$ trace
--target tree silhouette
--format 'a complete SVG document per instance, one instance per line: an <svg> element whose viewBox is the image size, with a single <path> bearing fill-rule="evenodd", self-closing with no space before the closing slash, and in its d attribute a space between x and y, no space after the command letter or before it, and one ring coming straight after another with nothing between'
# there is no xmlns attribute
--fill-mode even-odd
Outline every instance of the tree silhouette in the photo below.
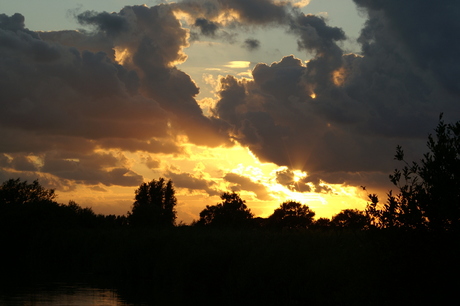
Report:
<svg viewBox="0 0 460 306"><path fill-rule="evenodd" d="M347 209L343 210L332 218L331 222L333 226L341 228L347 228L357 230L362 230L366 228L369 224L369 219L367 215L362 211L355 209Z"/></svg>
<svg viewBox="0 0 460 306"><path fill-rule="evenodd" d="M366 210L374 225L381 228L401 228L439 230L460 230L460 122L453 124L444 124L441 113L439 124L435 130L436 136L429 135L427 145L429 152L425 154L420 163L414 162L410 164L404 160L404 153L401 147L397 147L395 159L404 162L405 166L401 170L397 169L389 176L393 184L398 187L399 191L395 196L390 190L386 203L380 207L378 197L374 195L368 195L371 201Z"/></svg>
<svg viewBox="0 0 460 306"><path fill-rule="evenodd" d="M47 189L41 186L37 179L31 183L19 179L10 179L2 183L0 187L0 215L2 220L0 222L2 227L12 229L35 229L54 226L55 223L59 221L56 217L61 211L58 203L54 201L56 196L53 189Z"/></svg>
<svg viewBox="0 0 460 306"><path fill-rule="evenodd" d="M281 204L279 208L275 210L273 214L268 218L268 225L275 227L293 229L308 228L312 224L315 213L307 206L295 201L288 201Z"/></svg>
<svg viewBox="0 0 460 306"><path fill-rule="evenodd" d="M54 189L47 189L43 187L39 184L38 180L34 180L31 184L28 184L27 181L22 181L18 178L19 179L10 179L4 182L0 186L0 207L4 208L13 206L54 202L56 197Z"/></svg>
<svg viewBox="0 0 460 306"><path fill-rule="evenodd" d="M226 192L221 195L222 203L210 206L208 204L205 209L200 212L200 220L195 224L200 225L219 227L244 227L249 226L253 218L253 215L246 205L244 200L242 200L238 194L234 192L230 193Z"/></svg>
<svg viewBox="0 0 460 306"><path fill-rule="evenodd" d="M313 222L310 226L310 228L319 229L329 229L331 226L331 221L329 218L325 218L323 217L313 221Z"/></svg>
<svg viewBox="0 0 460 306"><path fill-rule="evenodd" d="M97 218L91 208L83 208L73 201L69 201L69 205L60 204L55 201L56 195L53 189L46 189L36 180L29 184L27 181L22 181L19 179L9 179L0 185L0 215L2 218L2 225L11 229L16 229L20 228L26 230L57 229L79 227L94 227L97 223Z"/></svg>
<svg viewBox="0 0 460 306"><path fill-rule="evenodd" d="M162 177L157 180L154 179L150 182L141 184L135 192L135 201L133 204L132 211L128 213L128 220L130 225L145 227L160 227L175 226L176 213L175 208L177 201L175 195L175 191L171 180L165 181Z"/></svg>

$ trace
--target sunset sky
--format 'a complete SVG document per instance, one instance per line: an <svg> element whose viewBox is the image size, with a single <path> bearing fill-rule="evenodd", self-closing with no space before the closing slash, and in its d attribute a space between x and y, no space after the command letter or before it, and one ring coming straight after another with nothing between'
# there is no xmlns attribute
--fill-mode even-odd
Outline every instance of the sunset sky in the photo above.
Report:
<svg viewBox="0 0 460 306"><path fill-rule="evenodd" d="M427 135L432 133L442 112L446 122L460 121L460 1L374 0L306 0L300 1L254 0L202 0L164 1L116 1L4 0L0 6L0 181L18 177L31 181L38 178L44 186L56 189L59 203L71 200L104 214L126 214L133 202L134 191L141 183L162 177L173 180L178 200L178 221L192 222L206 206L218 203L224 191L237 191L256 215L266 217L285 200L294 200L308 205L321 217L330 217L345 208L365 208L368 192L384 195L392 186L387 177L399 164L393 160L396 145L402 145L409 160L419 160L426 151Z"/></svg>

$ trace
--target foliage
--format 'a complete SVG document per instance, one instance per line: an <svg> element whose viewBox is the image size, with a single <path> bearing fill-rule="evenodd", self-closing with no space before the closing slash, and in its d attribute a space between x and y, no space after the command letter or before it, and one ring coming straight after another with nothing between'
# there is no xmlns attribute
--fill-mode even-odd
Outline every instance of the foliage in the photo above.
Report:
<svg viewBox="0 0 460 306"><path fill-rule="evenodd" d="M313 221L309 228L314 229L327 229L331 227L331 221L329 218L325 218L323 217Z"/></svg>
<svg viewBox="0 0 460 306"><path fill-rule="evenodd" d="M396 169L390 178L393 184L398 187L399 191L395 196L390 190L386 203L380 208L377 195L369 195L371 202L367 208L367 212L373 224L380 228L397 228L439 230L460 230L460 122L453 124L444 123L441 116L436 130L436 136L429 135L427 145L429 152L425 154L420 163L414 162L410 164L404 160L404 153L401 147L397 147L395 159L404 162L405 166L401 170Z"/></svg>
<svg viewBox="0 0 460 306"><path fill-rule="evenodd" d="M301 203L293 201L287 201L282 203L279 208L275 210L273 214L268 218L268 225L272 227L284 228L293 229L308 228L310 224L312 224L315 213L306 205L302 205Z"/></svg>
<svg viewBox="0 0 460 306"><path fill-rule="evenodd" d="M246 205L244 200L242 200L238 194L234 192L230 193L226 192L221 195L222 203L215 205L207 205L205 209L200 212L200 218L196 224L196 225L200 225L220 227L244 227L249 226L253 218L253 215Z"/></svg>
<svg viewBox="0 0 460 306"><path fill-rule="evenodd" d="M174 226L176 217L176 212L175 208L177 201L174 188L171 180L166 181L162 177L157 180L154 179L147 183L142 183L135 192L135 201L133 204L132 211L128 213L128 220L130 225L145 227L161 227Z"/></svg>
<svg viewBox="0 0 460 306"><path fill-rule="evenodd" d="M55 201L56 196L53 189L46 189L36 180L30 184L19 179L11 179L4 182L0 185L0 205L1 227L10 232L14 232L31 230L35 231L40 230L50 229L54 230L68 228L94 228L100 226L106 226L120 223L119 216L112 219L102 215L96 215L91 208L83 208L73 201L69 201L68 205L60 204Z"/></svg>
<svg viewBox="0 0 460 306"><path fill-rule="evenodd" d="M46 189L39 184L38 180L33 181L30 185L26 181L22 181L18 178L19 179L10 179L4 182L0 186L0 207L6 207L16 205L24 205L42 203L46 202L48 203L53 202L56 196L54 189Z"/></svg>
<svg viewBox="0 0 460 306"><path fill-rule="evenodd" d="M361 230L366 229L369 223L369 217L362 211L355 209L346 209L343 210L332 218L331 222L333 226L341 228L345 228L357 230Z"/></svg>

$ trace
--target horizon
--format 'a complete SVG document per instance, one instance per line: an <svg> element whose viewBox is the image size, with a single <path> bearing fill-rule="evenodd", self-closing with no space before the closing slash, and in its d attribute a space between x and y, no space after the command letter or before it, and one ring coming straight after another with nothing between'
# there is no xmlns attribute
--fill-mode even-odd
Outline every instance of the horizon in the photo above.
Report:
<svg viewBox="0 0 460 306"><path fill-rule="evenodd" d="M162 177L173 180L178 200L178 220L190 224L206 206L218 203L223 192L236 191L256 216L267 217L283 202L293 200L309 206L320 217L330 218L344 209L364 209L368 193L384 194L393 187L387 176L399 165L393 158L397 144L402 146L409 160L419 161L426 151L427 135L433 132L442 112L446 122L459 121L460 67L456 58L460 45L456 35L460 22L455 13L460 4L446 3L419 5L415 1L337 0L278 1L232 0L224 3L216 0L148 1L146 6L131 0L97 4L91 1L49 1L40 2L6 1L0 15L0 179L19 178L30 181L37 179L44 187L56 189L59 202L72 200L84 207L91 207L96 213L123 215L131 209L135 191L141 183Z"/></svg>

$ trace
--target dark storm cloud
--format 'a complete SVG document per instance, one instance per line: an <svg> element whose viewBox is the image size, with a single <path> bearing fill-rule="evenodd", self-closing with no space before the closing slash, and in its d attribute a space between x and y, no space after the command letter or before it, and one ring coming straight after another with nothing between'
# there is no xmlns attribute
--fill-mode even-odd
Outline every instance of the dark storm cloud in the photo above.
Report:
<svg viewBox="0 0 460 306"><path fill-rule="evenodd" d="M89 51L94 53L103 52L107 55L107 57L114 61L115 60L113 46L110 39L102 32L96 34L92 33L88 36L88 32L81 29L79 30L70 30L43 32L37 32L38 36L44 41L51 43L57 43L64 46L74 48L81 52L85 51Z"/></svg>
<svg viewBox="0 0 460 306"><path fill-rule="evenodd" d="M260 48L260 41L256 39L249 38L245 40L244 43L243 47L247 49L248 51L252 51L256 50Z"/></svg>
<svg viewBox="0 0 460 306"><path fill-rule="evenodd" d="M199 90L189 76L174 66L187 58L181 50L188 45L188 34L167 5L149 8L144 6L126 7L118 13L107 13L85 12L77 16L80 24L93 26L93 31L33 32L25 28L24 17L18 13L12 16L0 15L0 135L2 151L24 155L14 159L3 172L35 170L25 162L27 154L34 154L46 162L39 170L67 180L73 180L87 184L97 184L98 181L106 185L137 185L143 178L124 166L100 168L96 165L79 162L80 170L71 169L72 160L81 160L79 153L91 154L97 148L135 151L142 150L154 153L181 153L175 139L177 135L185 134L190 141L205 145L231 144L224 134L226 127L219 119L205 117L194 97Z"/></svg>
<svg viewBox="0 0 460 306"><path fill-rule="evenodd" d="M273 198L267 191L267 187L262 184L254 182L249 178L239 175L235 173L228 173L222 178L228 182L235 184L232 188L233 191L243 191L241 190L247 191L254 192L257 198L261 200L273 200Z"/></svg>
<svg viewBox="0 0 460 306"><path fill-rule="evenodd" d="M94 25L101 31L106 32L109 36L121 34L119 33L128 29L128 24L125 18L115 13L110 13L104 12L100 13L93 11L86 11L76 16L79 23L83 25Z"/></svg>
<svg viewBox="0 0 460 306"><path fill-rule="evenodd" d="M323 18L315 15L306 15L302 13L297 13L290 23L290 31L298 36L298 46L299 50L306 50L316 56L308 64L308 68L305 75L305 81L313 85L316 83L326 84L330 82L332 72L341 67L342 63L342 58L343 52L337 43L346 39L345 34L341 28L328 26Z"/></svg>
<svg viewBox="0 0 460 306"><path fill-rule="evenodd" d="M96 45L105 48L106 53L113 59L123 53L123 66L136 73L139 77L139 82L131 82L133 86L138 86L143 95L157 102L161 108L172 114L168 118L177 133L185 133L191 142L206 145L219 145L224 143L229 144L222 132L223 128L218 120L208 118L204 116L194 96L198 94L198 88L188 75L173 66L187 59L182 49L188 45L188 34L174 15L169 6L165 5L160 5L154 7L138 6L126 7L118 13L110 13L112 14L88 12L78 15L79 19L89 22L96 27L96 31L85 35L84 39L77 37L77 46L84 47L98 40L105 43ZM44 33L43 37L48 37L55 42L62 38L64 43L69 44L69 36L78 36L70 33L63 35L52 35ZM112 50L118 50L118 55Z"/></svg>
<svg viewBox="0 0 460 306"><path fill-rule="evenodd" d="M25 28L25 20L24 16L18 13L14 13L11 17L4 14L0 14L0 29L16 32L17 31L22 31L26 33L35 37L36 37L36 34L35 34L31 31Z"/></svg>
<svg viewBox="0 0 460 306"><path fill-rule="evenodd" d="M290 32L298 37L299 46L315 56L306 65L291 56L271 65L259 64L253 69L253 81L241 80L228 76L221 80L220 99L214 110L215 114L230 124L233 137L246 146L262 160L308 171L306 182L311 182L317 191L321 189L320 180L332 183L356 184L361 178L357 173L364 173L367 180L379 185L395 167L392 158L396 144L402 144L409 151L417 152L416 157L421 158L427 134L435 127L440 112L447 112L452 120L458 120L460 111L452 84L460 70L450 57L450 46L456 49L456 42L446 43L436 49L441 53L442 48L449 49L446 59L437 55L432 58L423 55L426 51L420 37L431 37L431 30L424 31L426 25L414 31L418 44L408 46L413 40L403 40L407 22L413 22L412 28L423 23L413 21L421 17L395 21L400 14L386 16L395 1L384 2L378 1L363 1L362 5L368 5L369 18L359 40L363 47L362 55L344 54L338 43L347 37L341 29L328 26L323 18L294 12L289 21ZM431 70L415 60L420 56L437 67ZM442 68L444 72L452 71L449 82L443 82L439 72ZM458 24L456 20L448 20L448 24ZM439 24L444 14L439 14Z"/></svg>
<svg viewBox="0 0 460 306"><path fill-rule="evenodd" d="M165 113L155 101L144 98L136 92L136 74L131 75L121 66L113 63L102 53L95 54L87 51L81 54L75 50L62 48L58 45L37 50L29 47L36 45L35 38L30 41L21 38L14 50L14 54L4 46L1 53L5 56L0 59L0 63L4 77L0 85L2 102L0 116L2 126L37 132L44 131L48 134L79 136L91 139L107 137L135 137L144 139L150 136L162 136L166 135L165 120L161 118ZM137 125L131 125L130 121L136 121ZM39 44L47 44L41 40ZM53 56L56 52L59 56Z"/></svg>
<svg viewBox="0 0 460 306"><path fill-rule="evenodd" d="M219 27L217 23L213 22L203 18L197 18L195 22L194 26L198 27L203 35L207 36L211 36L211 37L215 36L216 32L217 31Z"/></svg>
<svg viewBox="0 0 460 306"><path fill-rule="evenodd" d="M303 169L311 175L321 173L333 181L333 173L353 173L359 171L390 171L393 165L392 158L394 149L402 134L383 135L373 126L377 124L368 118L369 112L378 111L380 105L367 105L368 100L358 101L354 100L343 92L343 88L335 86L331 79L323 79L326 83L311 83L310 65L304 66L301 61L291 56L269 66L260 63L253 70L253 81L239 81L229 76L221 80L222 88L219 101L214 110L219 117L232 125L231 133L235 139L246 146L263 161L273 162L294 169ZM379 125L393 129L392 125L396 120L388 117L379 119ZM311 182L317 187L319 182L310 175ZM309 95L316 90L318 96L314 99ZM350 183L345 177L342 183ZM325 88L330 88L329 93Z"/></svg>
<svg viewBox="0 0 460 306"><path fill-rule="evenodd" d="M246 146L261 160L307 171L308 175L301 183L321 191L321 180L331 183L366 184L359 181L362 177L377 184L394 168L392 158L396 144L402 144L407 150L420 153L428 134L436 124L439 113L444 112L447 121L459 119L460 69L458 58L460 44L457 38L460 27L458 15L460 2L421 3L414 0L404 1L354 0L369 17L358 41L362 47L361 55L345 54L339 45L347 37L340 28L332 27L321 17L303 14L288 3L265 0L188 0L154 7L138 6L126 7L117 13L84 12L77 16L82 25L91 26L90 31L33 32L27 29L22 15L0 15L0 152L9 154L1 160L3 174L21 170L29 176L39 164L30 164L32 155L40 158L51 183L56 176L71 185L73 179L90 184L136 184L141 178L118 159L118 164L101 168L80 157L81 153L92 156L96 148L181 154L176 138L185 135L191 143L207 146L231 145L228 136ZM307 64L289 55L270 65L258 64L253 71L253 80L241 80L229 75L221 80L220 97L211 117L204 116L195 98L200 91L189 75L175 67L186 59L183 49L189 45L189 32L174 15L179 11L185 12L203 33L231 34L242 27L281 26L297 39L299 48L314 56ZM182 185L214 192L203 180L185 173L171 173ZM73 170L71 160L78 160L87 173L94 173L94 180Z"/></svg>
<svg viewBox="0 0 460 306"><path fill-rule="evenodd" d="M178 133L185 133L191 142L203 145L214 145L229 144L224 135L220 132L222 128L218 120L213 120L204 116L194 97L198 94L199 90L189 75L173 66L185 60L186 56L181 50L188 45L188 33L177 19L169 6L165 5L161 5L149 8L144 6L126 7L118 14L127 20L130 30L112 38L114 47L127 52L128 55L123 65L136 71L140 76L140 88L146 96L158 102L161 107L172 114L169 118Z"/></svg>
<svg viewBox="0 0 460 306"><path fill-rule="evenodd" d="M302 13L298 13L293 19L290 24L290 27L292 31L299 35L298 45L300 49L305 49L322 54L323 53L329 53L337 50L336 41L340 41L346 39L345 34L341 28L328 26L323 17L312 15L306 15Z"/></svg>
<svg viewBox="0 0 460 306"><path fill-rule="evenodd" d="M420 68L432 72L435 78L447 89L456 94L460 94L460 63L457 58L460 51L460 43L458 36L460 29L460 21L459 17L460 3L456 1L423 2L414 0L400 1L354 0L356 4L368 11L369 18L363 31L362 39L365 52L372 52L372 42L368 39L377 36L388 36L399 45ZM377 29L376 25L380 25Z"/></svg>

